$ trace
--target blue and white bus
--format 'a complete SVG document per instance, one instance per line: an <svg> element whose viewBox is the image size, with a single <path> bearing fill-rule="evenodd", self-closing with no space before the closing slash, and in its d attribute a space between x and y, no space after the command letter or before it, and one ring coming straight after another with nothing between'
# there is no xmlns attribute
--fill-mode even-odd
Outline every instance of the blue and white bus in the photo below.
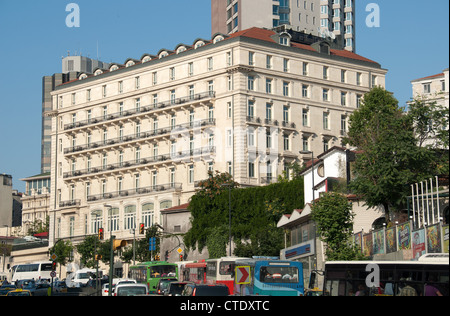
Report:
<svg viewBox="0 0 450 316"><path fill-rule="evenodd" d="M250 267L250 284L246 285L239 285L235 283L235 295L257 295L280 296L300 296L304 295L304 291L303 268L300 262L261 258L259 259L249 259L237 260L235 264L237 266L245 266Z"/></svg>

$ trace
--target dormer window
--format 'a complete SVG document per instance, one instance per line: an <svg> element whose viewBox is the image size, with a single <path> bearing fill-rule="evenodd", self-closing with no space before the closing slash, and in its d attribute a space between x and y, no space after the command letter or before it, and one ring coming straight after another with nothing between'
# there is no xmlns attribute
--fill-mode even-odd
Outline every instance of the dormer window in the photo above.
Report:
<svg viewBox="0 0 450 316"><path fill-rule="evenodd" d="M125 66L128 67L135 65L135 62L132 60L131 60L127 62Z"/></svg>
<svg viewBox="0 0 450 316"><path fill-rule="evenodd" d="M206 44L202 41L199 41L195 43L195 49L196 49L205 45Z"/></svg>
<svg viewBox="0 0 450 316"><path fill-rule="evenodd" d="M103 74L103 71L101 69L97 69L94 73L94 76L97 76Z"/></svg>
<svg viewBox="0 0 450 316"><path fill-rule="evenodd" d="M285 36L281 36L279 40L279 43L284 46L290 46L289 42L289 38Z"/></svg>
<svg viewBox="0 0 450 316"><path fill-rule="evenodd" d="M213 42L214 44L223 40L224 40L224 37L222 35L218 35L214 38Z"/></svg>
<svg viewBox="0 0 450 316"><path fill-rule="evenodd" d="M79 80L82 80L88 78L88 75L84 73L79 76Z"/></svg>
<svg viewBox="0 0 450 316"><path fill-rule="evenodd" d="M283 32L279 34L279 39L278 41L280 45L286 46L290 46L291 39L291 35L290 34L286 32Z"/></svg>
<svg viewBox="0 0 450 316"><path fill-rule="evenodd" d="M176 53L178 54L183 52L187 50L185 46L181 46L177 49Z"/></svg>
<svg viewBox="0 0 450 316"><path fill-rule="evenodd" d="M151 57L150 56L146 56L142 59L142 63L143 63L147 62L151 60Z"/></svg>
<svg viewBox="0 0 450 316"><path fill-rule="evenodd" d="M114 66L111 66L110 70L111 72L116 70L120 68L116 65L112 65Z"/></svg>
<svg viewBox="0 0 450 316"><path fill-rule="evenodd" d="M166 51L162 51L159 55L159 59L163 58L169 55L170 54Z"/></svg>

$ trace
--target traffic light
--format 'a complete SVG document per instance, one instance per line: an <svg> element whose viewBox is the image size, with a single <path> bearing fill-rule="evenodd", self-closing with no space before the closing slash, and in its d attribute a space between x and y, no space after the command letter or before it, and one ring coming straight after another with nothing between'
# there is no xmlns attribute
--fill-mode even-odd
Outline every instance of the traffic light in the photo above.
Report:
<svg viewBox="0 0 450 316"><path fill-rule="evenodd" d="M181 253L179 256L180 261L183 261L184 259L183 255Z"/></svg>
<svg viewBox="0 0 450 316"><path fill-rule="evenodd" d="M126 240L122 240L114 239L113 244L113 249L114 251L119 249L127 245L127 241Z"/></svg>
<svg viewBox="0 0 450 316"><path fill-rule="evenodd" d="M144 223L141 223L139 227L139 234L145 234L145 227Z"/></svg>
<svg viewBox="0 0 450 316"><path fill-rule="evenodd" d="M56 267L57 263L56 261L52 261L52 271L56 271Z"/></svg>
<svg viewBox="0 0 450 316"><path fill-rule="evenodd" d="M104 230L103 228L99 228L98 231L98 239L100 240L104 240Z"/></svg>

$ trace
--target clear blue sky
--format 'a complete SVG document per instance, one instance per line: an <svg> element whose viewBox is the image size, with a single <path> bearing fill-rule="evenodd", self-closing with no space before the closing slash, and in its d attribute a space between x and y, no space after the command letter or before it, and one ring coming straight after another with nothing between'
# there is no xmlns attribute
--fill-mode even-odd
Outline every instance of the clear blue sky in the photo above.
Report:
<svg viewBox="0 0 450 316"><path fill-rule="evenodd" d="M192 44L195 38L211 38L210 0L130 0L126 1L114 0L66 0L0 0L0 58L1 62L0 89L0 173L12 174L14 188L24 191L25 185L20 179L40 173L41 110L42 98L42 77L61 71L61 56L67 56L67 52L97 58L97 42L99 49L99 59L106 62L123 62L129 57L138 59L145 53L155 54L162 48L173 49L179 43ZM357 53L380 63L384 69L388 69L386 88L404 105L412 96L410 80L439 73L449 66L449 0L424 1L420 0L356 0L356 45ZM366 27L366 5L373 2L380 6L380 28L370 28ZM68 28L65 23L67 15L66 5L73 2L80 6L80 28Z"/></svg>

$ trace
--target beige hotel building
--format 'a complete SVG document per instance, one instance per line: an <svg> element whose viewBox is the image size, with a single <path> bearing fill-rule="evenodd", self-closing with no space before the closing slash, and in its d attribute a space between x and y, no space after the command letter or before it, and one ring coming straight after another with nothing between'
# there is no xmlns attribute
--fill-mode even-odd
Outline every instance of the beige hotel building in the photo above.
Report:
<svg viewBox="0 0 450 316"><path fill-rule="evenodd" d="M145 54L139 59L127 59L123 65L113 64L107 69L96 69L93 74L82 73L78 79L59 86L52 92L53 110L47 114L52 116L52 144L50 238L50 246L58 239L71 238L73 243L83 240L86 235L97 233L97 227L104 227L106 239L111 233L119 239L133 240L131 229L143 223L148 227L155 223L161 224L161 210L187 203L195 192L198 181L206 179L209 171L229 172L242 187L272 184L294 160L302 163L311 158L311 154L299 154L300 151L313 151L315 157L335 145L340 145L348 129L348 117L357 107L363 96L374 85L384 86L386 71L377 63L348 51L332 49L326 41L320 41L310 45L292 41L290 34L257 28L252 28L229 35L217 34L210 40L197 39L191 45L179 44L173 51L162 49L154 55Z"/></svg>

